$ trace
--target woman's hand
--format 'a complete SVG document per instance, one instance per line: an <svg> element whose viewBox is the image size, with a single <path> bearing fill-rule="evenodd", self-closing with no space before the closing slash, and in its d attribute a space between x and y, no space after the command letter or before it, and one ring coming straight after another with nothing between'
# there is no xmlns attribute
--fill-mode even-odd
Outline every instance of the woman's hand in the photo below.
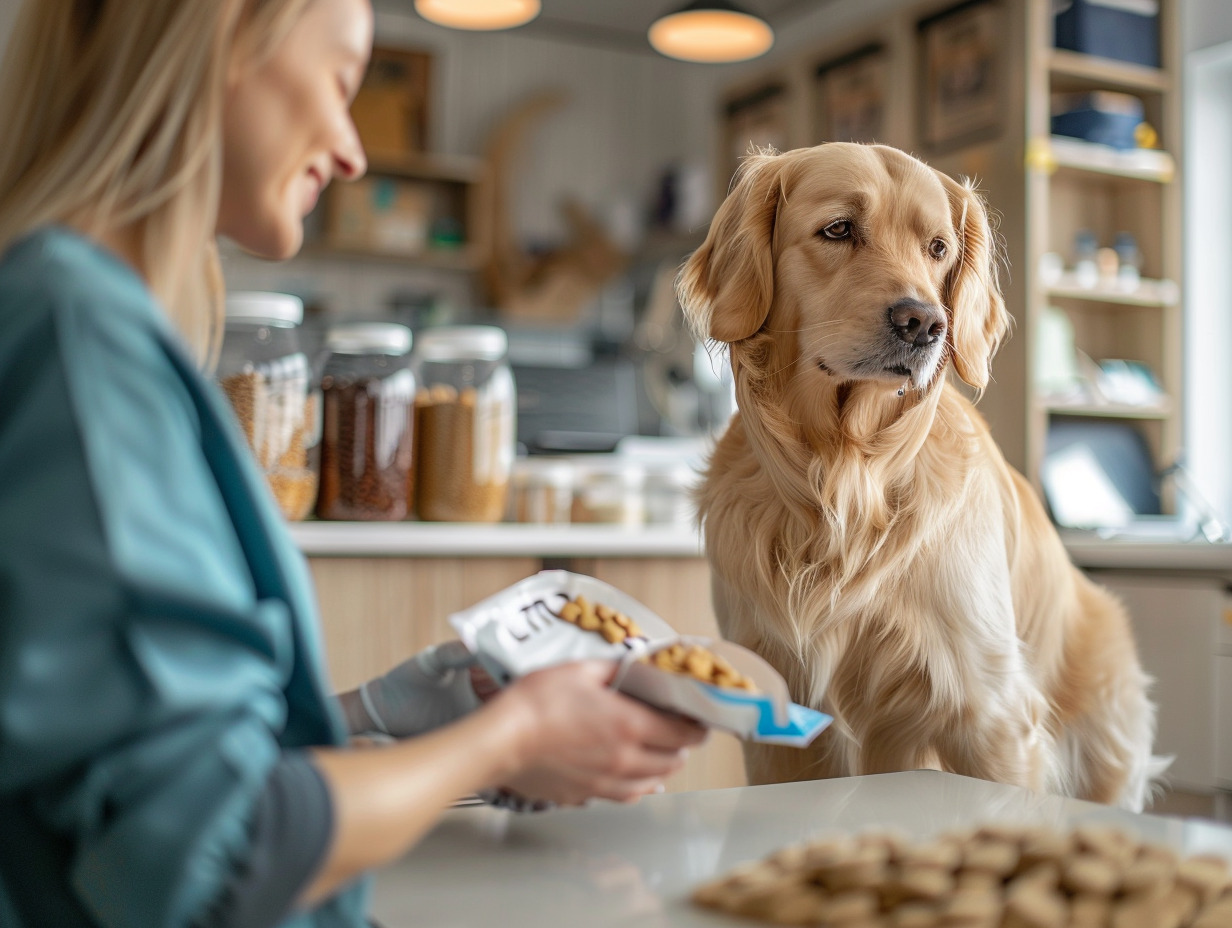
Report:
<svg viewBox="0 0 1232 928"><path fill-rule="evenodd" d="M547 800L564 805L578 805L593 797L628 802L661 789L664 779L682 768L689 747L703 742L706 730L691 721L664 714L608 687L615 668L610 662L581 661L547 669L521 678L490 700L491 710L510 713L522 730L517 771L500 784L528 799Z"/></svg>

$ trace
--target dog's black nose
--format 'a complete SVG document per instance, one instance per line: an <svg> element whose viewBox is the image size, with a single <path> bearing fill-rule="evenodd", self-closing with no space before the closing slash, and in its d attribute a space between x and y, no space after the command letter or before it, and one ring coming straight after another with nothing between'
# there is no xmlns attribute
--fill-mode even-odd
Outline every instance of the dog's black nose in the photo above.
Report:
<svg viewBox="0 0 1232 928"><path fill-rule="evenodd" d="M944 337L947 325L946 315L941 308L913 299L903 299L892 305L888 311L889 320L898 337L914 347L928 347Z"/></svg>

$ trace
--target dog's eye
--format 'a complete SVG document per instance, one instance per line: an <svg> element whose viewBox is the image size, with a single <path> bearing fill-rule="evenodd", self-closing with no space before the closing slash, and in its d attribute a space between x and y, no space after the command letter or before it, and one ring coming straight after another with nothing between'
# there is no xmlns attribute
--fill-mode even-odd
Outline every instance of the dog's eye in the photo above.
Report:
<svg viewBox="0 0 1232 928"><path fill-rule="evenodd" d="M845 240L851 238L852 232L852 223L847 220L840 220L829 224L821 230L822 235L827 238L833 240Z"/></svg>
<svg viewBox="0 0 1232 928"><path fill-rule="evenodd" d="M937 260L942 260L947 254L949 248L943 239L937 238L932 240L928 248L930 256Z"/></svg>

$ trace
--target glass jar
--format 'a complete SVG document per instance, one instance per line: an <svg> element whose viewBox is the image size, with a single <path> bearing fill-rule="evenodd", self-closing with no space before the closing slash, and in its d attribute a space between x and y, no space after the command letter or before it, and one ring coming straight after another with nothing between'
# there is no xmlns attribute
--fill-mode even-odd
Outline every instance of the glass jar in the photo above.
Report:
<svg viewBox="0 0 1232 928"><path fill-rule="evenodd" d="M236 292L227 296L225 328L216 377L235 412L243 432L284 516L290 520L302 520L310 512L318 492L314 458L318 439L317 397L311 392L311 366L299 343L298 328L303 318L303 304L299 298L282 293Z"/></svg>
<svg viewBox="0 0 1232 928"><path fill-rule="evenodd" d="M602 523L638 526L644 523L644 506L643 493L645 469L642 465L628 461L617 455L596 455L577 462L571 513L571 520L576 523Z"/></svg>
<svg viewBox="0 0 1232 928"><path fill-rule="evenodd" d="M354 323L331 327L327 334L321 380L323 414L320 461L320 486L316 515L331 520L384 521L402 520L409 515L413 496L413 442L415 379L409 365L411 330L394 323Z"/></svg>
<svg viewBox="0 0 1232 928"><path fill-rule="evenodd" d="M509 518L513 522L545 524L566 524L570 523L573 492L574 466L569 460L549 457L530 457L516 460L513 468Z"/></svg>
<svg viewBox="0 0 1232 928"><path fill-rule="evenodd" d="M419 518L431 521L472 522L500 522L505 511L516 445L514 379L507 360L507 338L504 330L489 326L455 326L420 331L413 360L418 388L416 399L416 510Z"/></svg>

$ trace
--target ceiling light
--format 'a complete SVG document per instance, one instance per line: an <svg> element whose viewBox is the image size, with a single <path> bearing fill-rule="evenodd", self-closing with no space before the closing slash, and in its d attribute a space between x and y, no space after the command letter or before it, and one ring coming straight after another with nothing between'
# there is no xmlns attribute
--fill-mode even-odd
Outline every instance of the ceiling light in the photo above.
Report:
<svg viewBox="0 0 1232 928"><path fill-rule="evenodd" d="M466 30L499 30L523 25L536 17L540 11L540 0L415 0L414 7L422 18L439 25Z"/></svg>
<svg viewBox="0 0 1232 928"><path fill-rule="evenodd" d="M694 0L675 12L665 15L652 24L648 33L649 43L662 54L683 61L713 63L742 61L760 56L770 49L774 40L773 31L765 21L724 0Z"/></svg>

